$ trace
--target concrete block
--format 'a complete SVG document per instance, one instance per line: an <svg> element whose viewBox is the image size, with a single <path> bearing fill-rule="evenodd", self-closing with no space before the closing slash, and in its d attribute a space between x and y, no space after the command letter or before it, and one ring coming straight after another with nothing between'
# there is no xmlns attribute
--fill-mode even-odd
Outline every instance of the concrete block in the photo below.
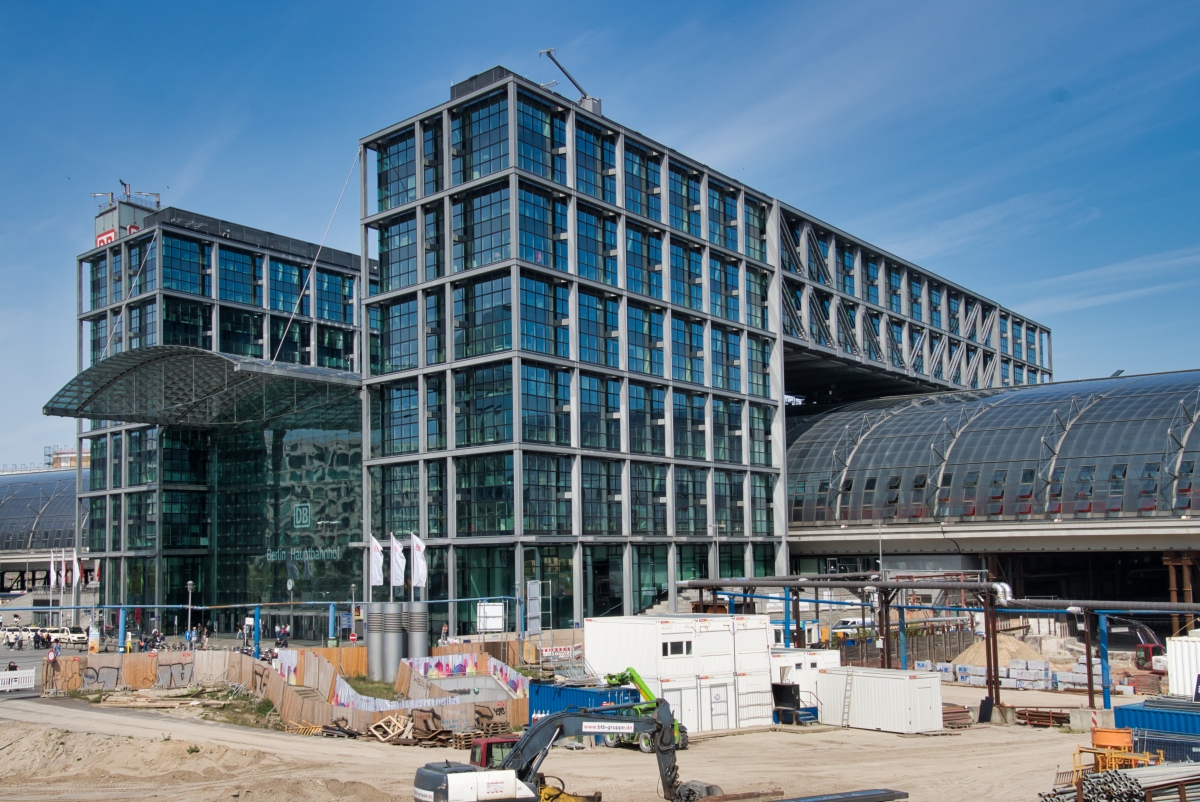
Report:
<svg viewBox="0 0 1200 802"><path fill-rule="evenodd" d="M1070 717L1070 729L1082 732L1088 732L1095 728L1111 728L1115 726L1113 710L1089 710L1085 708L1073 708L1068 710Z"/></svg>

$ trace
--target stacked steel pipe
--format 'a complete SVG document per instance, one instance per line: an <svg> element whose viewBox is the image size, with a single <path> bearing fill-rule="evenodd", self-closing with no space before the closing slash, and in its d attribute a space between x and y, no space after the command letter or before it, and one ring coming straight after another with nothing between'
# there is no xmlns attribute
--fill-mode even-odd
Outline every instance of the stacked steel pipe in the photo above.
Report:
<svg viewBox="0 0 1200 802"><path fill-rule="evenodd" d="M1080 799L1086 802L1153 802L1157 800L1175 800L1195 798L1200 791L1200 764L1167 763L1159 765L1096 773L1084 774L1076 784L1057 787L1050 792L1038 794L1041 802L1075 802Z"/></svg>

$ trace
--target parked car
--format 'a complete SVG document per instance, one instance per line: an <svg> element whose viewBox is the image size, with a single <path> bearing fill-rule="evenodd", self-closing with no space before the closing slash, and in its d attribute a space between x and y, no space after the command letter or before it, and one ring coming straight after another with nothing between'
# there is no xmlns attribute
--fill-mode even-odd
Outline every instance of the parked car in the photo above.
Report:
<svg viewBox="0 0 1200 802"><path fill-rule="evenodd" d="M847 636L853 636L864 629L870 630L873 626L873 622L871 618L853 617L846 617L838 620L831 628L831 634Z"/></svg>

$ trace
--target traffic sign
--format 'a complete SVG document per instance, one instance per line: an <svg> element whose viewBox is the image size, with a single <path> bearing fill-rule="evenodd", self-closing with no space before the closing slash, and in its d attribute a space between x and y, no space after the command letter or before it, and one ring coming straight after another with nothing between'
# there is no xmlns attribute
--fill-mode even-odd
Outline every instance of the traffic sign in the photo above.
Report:
<svg viewBox="0 0 1200 802"><path fill-rule="evenodd" d="M352 644L356 642L358 638L357 634L352 632L349 636L349 640Z"/></svg>

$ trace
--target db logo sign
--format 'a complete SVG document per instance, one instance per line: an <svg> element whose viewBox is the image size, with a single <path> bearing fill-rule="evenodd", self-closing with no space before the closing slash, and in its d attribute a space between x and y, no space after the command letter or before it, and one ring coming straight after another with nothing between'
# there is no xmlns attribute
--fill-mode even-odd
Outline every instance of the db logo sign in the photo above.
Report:
<svg viewBox="0 0 1200 802"><path fill-rule="evenodd" d="M101 233L96 236L96 247L99 247L113 243L116 239L116 232L114 228Z"/></svg>

